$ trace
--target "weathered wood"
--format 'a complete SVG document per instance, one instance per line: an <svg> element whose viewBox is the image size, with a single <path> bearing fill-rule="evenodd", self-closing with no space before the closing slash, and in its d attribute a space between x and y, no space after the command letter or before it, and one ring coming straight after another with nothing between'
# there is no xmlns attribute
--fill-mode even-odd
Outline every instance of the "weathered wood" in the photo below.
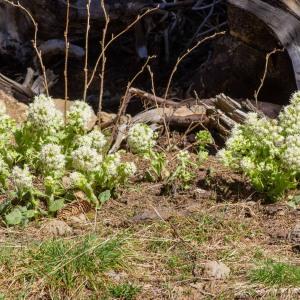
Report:
<svg viewBox="0 0 300 300"><path fill-rule="evenodd" d="M290 12L274 6L260 0L246 0L242 1L238 0L228 0L229 3L254 15L261 20L271 29L282 45L288 52L291 59L293 65L296 83L298 88L300 89L300 20ZM284 3L298 15L300 8L300 4L297 2L289 0L290 1L281 1Z"/></svg>

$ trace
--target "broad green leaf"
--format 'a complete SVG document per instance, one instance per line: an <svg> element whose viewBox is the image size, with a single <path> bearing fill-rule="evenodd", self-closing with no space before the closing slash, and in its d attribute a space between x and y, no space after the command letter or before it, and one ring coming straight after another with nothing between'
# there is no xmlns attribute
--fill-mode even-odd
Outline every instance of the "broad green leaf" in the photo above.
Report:
<svg viewBox="0 0 300 300"><path fill-rule="evenodd" d="M111 197L111 193L110 190L107 190L99 194L98 198L101 203L103 204L108 201Z"/></svg>
<svg viewBox="0 0 300 300"><path fill-rule="evenodd" d="M5 215L5 220L8 225L17 225L21 223L23 219L22 213L19 209L18 207L11 212L9 214Z"/></svg>
<svg viewBox="0 0 300 300"><path fill-rule="evenodd" d="M49 205L49 212L56 212L63 208L64 206L64 200L62 199L58 199L60 200L51 201Z"/></svg>
<svg viewBox="0 0 300 300"><path fill-rule="evenodd" d="M27 219L31 219L35 217L37 213L37 211L35 210L28 210L24 212L23 213L24 217Z"/></svg>

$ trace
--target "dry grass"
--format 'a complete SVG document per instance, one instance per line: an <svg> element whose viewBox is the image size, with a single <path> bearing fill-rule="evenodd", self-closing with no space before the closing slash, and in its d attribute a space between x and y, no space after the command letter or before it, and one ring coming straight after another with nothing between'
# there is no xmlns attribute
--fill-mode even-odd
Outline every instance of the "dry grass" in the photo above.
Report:
<svg viewBox="0 0 300 300"><path fill-rule="evenodd" d="M204 169L199 171L196 181L190 190L170 195L160 195L162 184L145 182L138 176L135 182L121 192L118 199L111 200L96 216L92 213L87 215L88 221L79 229L74 229L72 234L64 238L56 238L52 239L40 231L41 222L33 223L24 229L2 229L2 242L0 250L0 290L7 299L161 299L297 299L299 290L291 287L295 267L299 262L299 255L293 252L291 243L279 234L283 230L290 231L298 219L297 210L293 210L283 203L275 205L263 205L247 196L247 202L241 193L238 201L220 200L224 189L229 189L233 180L242 184L243 180L220 166L214 158L210 158ZM202 265L209 260L223 261L232 271L229 279L216 281L202 276ZM280 288L272 284L276 279L260 275L253 282L253 274L270 259L284 264L288 263L291 268L285 268L280 280ZM206 166L219 171L212 173L209 184L214 190L216 182L223 184L223 188L210 191L205 180ZM101 246L105 241L113 245L105 249ZM140 168L147 168L147 164L140 162ZM91 244L83 242L93 237ZM265 269L259 269L263 275Z"/></svg>

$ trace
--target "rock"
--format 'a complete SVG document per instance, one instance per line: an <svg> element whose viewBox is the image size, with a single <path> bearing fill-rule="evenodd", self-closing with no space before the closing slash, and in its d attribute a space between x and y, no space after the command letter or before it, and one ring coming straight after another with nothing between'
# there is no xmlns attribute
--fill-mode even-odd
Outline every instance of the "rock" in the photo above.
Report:
<svg viewBox="0 0 300 300"><path fill-rule="evenodd" d="M113 270L109 271L104 274L106 275L112 279L117 282L120 282L125 279L128 278L128 274L124 272L117 272Z"/></svg>
<svg viewBox="0 0 300 300"><path fill-rule="evenodd" d="M285 205L277 204L272 204L267 206L266 206L264 210L265 214L270 215L268 216L273 216L278 215L276 216L281 216L285 215L288 209L289 208Z"/></svg>
<svg viewBox="0 0 300 300"><path fill-rule="evenodd" d="M86 214L80 214L76 216L70 216L68 220L68 223L72 228L77 229L81 229L85 227L88 223L88 221L85 215Z"/></svg>
<svg viewBox="0 0 300 300"><path fill-rule="evenodd" d="M65 222L61 220L59 220L53 219L55 220L50 220L45 223L41 228L41 232L45 235L55 237L60 236L64 236L72 234L73 232L72 228Z"/></svg>
<svg viewBox="0 0 300 300"><path fill-rule="evenodd" d="M290 233L290 236L289 237L291 242L294 244L300 245L300 223L297 223L294 227Z"/></svg>
<svg viewBox="0 0 300 300"><path fill-rule="evenodd" d="M12 96L6 93L2 90L0 90L0 101L5 104L7 112L8 115L12 118L18 123L24 122L27 118L28 112L28 106L18 101Z"/></svg>
<svg viewBox="0 0 300 300"><path fill-rule="evenodd" d="M220 280L228 278L230 274L230 270L224 263L215 261L207 261L209 262L205 263L203 270L203 276L206 277L214 279Z"/></svg>
<svg viewBox="0 0 300 300"><path fill-rule="evenodd" d="M148 221L159 220L164 219L162 220L167 220L176 215L178 215L178 214L175 210L164 208L159 208L155 210L147 210L142 213L135 215L132 219L133 222L143 222Z"/></svg>

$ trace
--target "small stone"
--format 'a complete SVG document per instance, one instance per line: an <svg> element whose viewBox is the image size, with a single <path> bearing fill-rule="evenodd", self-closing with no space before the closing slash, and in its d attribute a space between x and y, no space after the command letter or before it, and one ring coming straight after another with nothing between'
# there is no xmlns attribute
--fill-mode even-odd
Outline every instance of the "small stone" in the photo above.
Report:
<svg viewBox="0 0 300 300"><path fill-rule="evenodd" d="M295 244L300 244L300 223L297 223L294 227L290 233L290 241Z"/></svg>
<svg viewBox="0 0 300 300"><path fill-rule="evenodd" d="M69 225L73 228L76 229L80 229L84 228L87 224L88 222L86 217L85 214L80 214L76 216L70 216L70 218L68 220Z"/></svg>
<svg viewBox="0 0 300 300"><path fill-rule="evenodd" d="M159 208L155 210L147 210L139 214L135 215L132 219L132 220L134 223L139 222L151 221L156 220L162 220L160 219L166 220L170 219L172 217L177 215L177 212L174 210L166 208Z"/></svg>
<svg viewBox="0 0 300 300"><path fill-rule="evenodd" d="M57 220L55 219L53 220L48 221L41 226L41 231L44 235L53 236L51 237L64 236L69 235L73 233L73 231L71 227L65 222L61 220Z"/></svg>
<svg viewBox="0 0 300 300"><path fill-rule="evenodd" d="M215 261L207 261L209 262L205 263L203 270L203 276L206 277L214 279L220 280L228 278L230 274L230 270L224 263Z"/></svg>

